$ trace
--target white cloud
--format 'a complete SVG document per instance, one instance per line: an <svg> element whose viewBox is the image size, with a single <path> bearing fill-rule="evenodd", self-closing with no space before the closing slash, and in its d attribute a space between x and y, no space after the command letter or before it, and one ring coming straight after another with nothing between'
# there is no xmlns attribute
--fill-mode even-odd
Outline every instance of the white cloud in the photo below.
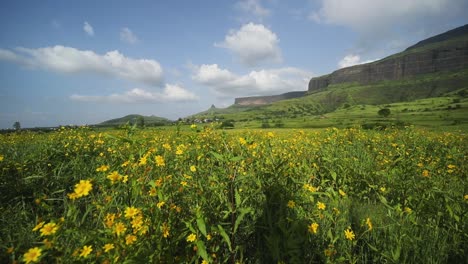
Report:
<svg viewBox="0 0 468 264"><path fill-rule="evenodd" d="M129 28L125 27L121 29L120 34L120 38L121 40L130 44L134 44L138 42L139 40L137 37Z"/></svg>
<svg viewBox="0 0 468 264"><path fill-rule="evenodd" d="M466 0L394 0L390 1L374 0L356 0L352 1L346 0L321 0L320 9L310 13L309 18L315 22L331 24L349 27L357 31L364 33L373 33L402 25L409 29L414 24L429 23L433 18L452 17L455 15L462 15L468 6Z"/></svg>
<svg viewBox="0 0 468 264"><path fill-rule="evenodd" d="M118 51L110 51L102 55L96 54L95 52L87 50L80 50L70 47L61 46L57 46L34 49L22 48L16 48L16 52L0 49L0 60L5 60L17 63L32 68L48 70L60 73L66 73L71 74L85 72L118 77L122 79L153 85L160 86L163 82L163 69L157 61L148 59L134 59L125 56Z"/></svg>
<svg viewBox="0 0 468 264"><path fill-rule="evenodd" d="M238 75L233 73L226 69L221 69L217 64L205 65L195 66L192 79L213 89L216 94L221 97L236 96L259 95L270 95L276 93L303 90L307 90L307 84L312 75L311 73L297 68L291 67L272 69L265 69L251 72L244 75Z"/></svg>
<svg viewBox="0 0 468 264"><path fill-rule="evenodd" d="M214 46L225 48L231 51L238 56L243 64L250 66L255 66L262 62L280 62L282 61L280 48L278 47L279 39L276 34L261 24L248 23L244 25L237 31L232 31L227 35L222 43L215 43Z"/></svg>
<svg viewBox="0 0 468 264"><path fill-rule="evenodd" d="M90 36L94 36L94 30L92 26L86 21L84 23L83 29L86 33L87 34Z"/></svg>
<svg viewBox="0 0 468 264"><path fill-rule="evenodd" d="M244 1L239 1L236 5L236 7L240 9L242 11L248 14L250 14L261 20L266 17L267 17L271 14L270 10L262 6L260 0L242 0Z"/></svg>
<svg viewBox="0 0 468 264"><path fill-rule="evenodd" d="M124 93L118 94L113 94L106 96L95 96L79 95L75 94L69 97L70 99L76 101L89 102L122 103L152 103L175 102L180 102L193 101L198 100L198 96L187 90L178 85L166 84L162 92L155 92L142 89L138 88L133 89Z"/></svg>
<svg viewBox="0 0 468 264"><path fill-rule="evenodd" d="M370 63L377 60L371 60L361 61L361 57L359 55L353 54L347 54L343 59L338 62L338 66L339 68L343 68L352 66L360 64Z"/></svg>

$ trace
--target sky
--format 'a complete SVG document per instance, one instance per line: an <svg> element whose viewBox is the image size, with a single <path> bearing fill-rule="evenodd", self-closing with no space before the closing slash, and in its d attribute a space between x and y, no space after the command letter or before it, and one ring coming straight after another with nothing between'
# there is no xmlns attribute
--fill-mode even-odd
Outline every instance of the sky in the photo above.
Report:
<svg viewBox="0 0 468 264"><path fill-rule="evenodd" d="M468 23L468 0L210 0L94 1L58 1L2 0L0 4L0 129L12 128L16 120L24 127L35 127L94 124L131 114L154 115L176 120L207 109L213 104L217 107L226 107L234 103L236 97L278 94L291 91L306 91L310 78L330 73L340 68L376 60L401 51L421 40Z"/></svg>

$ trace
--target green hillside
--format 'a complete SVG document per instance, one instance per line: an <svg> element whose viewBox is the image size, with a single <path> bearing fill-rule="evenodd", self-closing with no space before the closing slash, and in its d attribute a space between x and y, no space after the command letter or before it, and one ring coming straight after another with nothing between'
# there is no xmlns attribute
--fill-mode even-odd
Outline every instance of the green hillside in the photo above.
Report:
<svg viewBox="0 0 468 264"><path fill-rule="evenodd" d="M263 106L249 107L233 105L225 109L213 108L193 116L190 118L205 119L205 118L235 121L237 127L253 128L257 127L316 127L365 125L398 123L432 127L447 126L464 127L468 126L468 69L460 71L452 72L442 72L424 75L414 78L396 81L386 81L368 85L360 85L356 83L347 83L336 85L331 85L325 90L309 94L300 98L286 100ZM389 108L392 113L386 118L380 117L377 113L381 108Z"/></svg>
<svg viewBox="0 0 468 264"><path fill-rule="evenodd" d="M133 124L138 124L138 122L142 122L143 119L143 123L145 126L149 126L164 125L170 123L170 120L161 117L155 116L144 116L136 114L132 114L123 117L109 120L103 122L98 124L97 126L118 126L128 124L126 123Z"/></svg>

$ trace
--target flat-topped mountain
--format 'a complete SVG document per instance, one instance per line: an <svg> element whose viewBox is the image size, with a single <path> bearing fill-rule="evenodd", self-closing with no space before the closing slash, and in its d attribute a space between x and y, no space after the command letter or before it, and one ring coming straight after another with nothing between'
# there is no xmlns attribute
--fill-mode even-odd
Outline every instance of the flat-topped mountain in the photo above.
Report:
<svg viewBox="0 0 468 264"><path fill-rule="evenodd" d="M453 71L468 68L468 24L422 41L410 47L404 51L374 62L365 64L348 67L337 70L330 74L310 79L308 90L310 92L314 92L322 90L331 85L345 83L357 83L363 85L390 80L400 80L424 74L446 71Z"/></svg>

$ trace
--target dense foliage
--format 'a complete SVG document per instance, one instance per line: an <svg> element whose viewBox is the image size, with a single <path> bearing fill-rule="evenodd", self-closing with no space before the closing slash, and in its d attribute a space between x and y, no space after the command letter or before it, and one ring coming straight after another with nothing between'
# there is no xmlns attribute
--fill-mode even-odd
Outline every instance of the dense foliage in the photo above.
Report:
<svg viewBox="0 0 468 264"><path fill-rule="evenodd" d="M87 128L65 129L46 134L26 132L0 135L0 262L89 263L398 263L464 263L468 257L468 232L467 135L454 133L433 133L408 128L401 130L367 131L351 129L252 131L223 131L193 126L191 131L143 130L114 131L99 133Z"/></svg>

